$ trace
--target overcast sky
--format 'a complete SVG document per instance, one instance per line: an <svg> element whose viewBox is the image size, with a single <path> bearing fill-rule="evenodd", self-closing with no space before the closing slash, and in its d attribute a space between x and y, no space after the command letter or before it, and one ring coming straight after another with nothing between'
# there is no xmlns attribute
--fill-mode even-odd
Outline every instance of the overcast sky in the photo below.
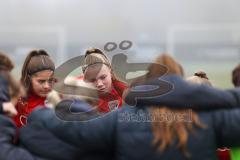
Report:
<svg viewBox="0 0 240 160"><path fill-rule="evenodd" d="M16 41L36 41L38 44L38 39L30 38L31 32L39 31L39 36L50 35L44 42L39 38L40 43L51 43L55 40L50 38L62 33L68 43L76 43L96 41L97 42L104 42L110 40L117 40L128 39L142 41L152 41L165 42L169 33L176 30L182 33L183 28L190 28L195 32L196 28L200 28L201 31L209 27L213 27L212 31L218 26L224 26L228 27L240 25L240 0L118 0L38 0L0 0L0 27L1 43L12 43L13 36ZM24 35L29 37L25 39Z"/></svg>

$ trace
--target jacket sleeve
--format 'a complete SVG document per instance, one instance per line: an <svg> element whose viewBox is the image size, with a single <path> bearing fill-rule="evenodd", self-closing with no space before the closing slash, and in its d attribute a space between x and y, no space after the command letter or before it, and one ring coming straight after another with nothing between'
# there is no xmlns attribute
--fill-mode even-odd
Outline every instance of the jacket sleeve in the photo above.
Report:
<svg viewBox="0 0 240 160"><path fill-rule="evenodd" d="M239 147L240 145L240 137L239 139L240 131L240 109L233 109L231 110L220 110L213 113L213 121L215 132L216 136L217 134L217 139L218 147Z"/></svg>
<svg viewBox="0 0 240 160"><path fill-rule="evenodd" d="M197 110L205 110L214 109L229 108L227 109L233 108L240 107L240 88L225 90L218 89L205 85L190 84L184 80L180 77L176 76L164 76L166 77L161 77L145 84L140 87L139 86L132 89L126 97L126 101L134 99L136 103L135 103L138 107L142 107L151 105L155 105L160 106L160 105L167 106L173 108L191 108ZM155 96L150 96L148 86L152 84L159 85L158 90L155 90ZM138 97L138 88L142 95Z"/></svg>
<svg viewBox="0 0 240 160"><path fill-rule="evenodd" d="M0 114L4 113L3 112L3 105L2 107L3 102L7 102L11 100L10 99L8 91L8 83L5 78L0 75Z"/></svg>
<svg viewBox="0 0 240 160"><path fill-rule="evenodd" d="M79 159L78 154L79 150L75 147L67 143L66 143L55 136L50 132L46 129L45 129L43 125L37 122L33 122L33 123L27 125L20 129L19 136L20 140L20 144L22 145L32 153L41 157L45 157L51 159L64 160L68 160Z"/></svg>
<svg viewBox="0 0 240 160"><path fill-rule="evenodd" d="M3 115L0 115L0 159L3 160L39 160L42 158L38 158L30 153L25 149L19 146L17 146L12 143L13 141L13 139L16 133L16 129L15 126L11 120L7 117Z"/></svg>
<svg viewBox="0 0 240 160"><path fill-rule="evenodd" d="M0 75L0 102L6 102L10 100L8 89L8 82L5 78Z"/></svg>
<svg viewBox="0 0 240 160"><path fill-rule="evenodd" d="M113 133L115 130L115 123L117 118L116 115L118 113L114 112L110 113L105 116L101 116L95 119L84 121L65 121L58 118L55 114L54 110L44 108L40 108L33 111L30 115L28 119L28 123L38 122L42 123L45 128L46 128L56 136L62 140L72 145L77 146L80 150L84 151L89 150L96 150L104 152L110 151L114 147L110 147L114 144L114 138Z"/></svg>

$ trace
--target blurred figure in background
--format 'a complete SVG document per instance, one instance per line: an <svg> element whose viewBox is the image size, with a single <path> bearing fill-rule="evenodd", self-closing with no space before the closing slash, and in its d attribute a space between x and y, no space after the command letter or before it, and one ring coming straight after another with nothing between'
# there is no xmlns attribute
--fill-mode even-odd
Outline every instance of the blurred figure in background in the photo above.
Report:
<svg viewBox="0 0 240 160"><path fill-rule="evenodd" d="M190 77L187 78L187 81L192 82L196 84L205 84L211 86L212 86L212 84L209 79L206 73L202 71L199 71L195 73L194 76Z"/></svg>
<svg viewBox="0 0 240 160"><path fill-rule="evenodd" d="M48 94L52 89L54 82L55 82L54 75L55 66L53 61L51 59L46 51L42 50L32 50L28 55L25 60L22 68L21 81L21 82L26 90L26 97L21 97L18 101L16 108L18 112L18 115L14 117L14 121L15 121L17 126L20 127L26 124L28 115L32 112L32 110L38 106L43 106L45 105L45 101Z"/></svg>
<svg viewBox="0 0 240 160"><path fill-rule="evenodd" d="M44 160L40 158L39 158L35 155L32 154L23 148L19 147L17 147L15 143L16 141L15 137L16 137L17 130L16 132L16 126L10 117L14 116L18 113L15 109L15 105L17 104L19 98L25 96L25 92L24 88L20 82L15 80L12 76L9 71L13 69L13 65L10 59L5 55L1 53L0 54L0 67L1 65L0 74L0 79L1 93L0 98L2 99L3 96L7 97L8 104L7 108L3 108L3 112L0 112L0 149L1 147L0 154L0 159L3 160L15 160L19 159L30 160ZM4 92L2 92L3 90L2 89L4 88ZM7 64L4 63L7 62Z"/></svg>
<svg viewBox="0 0 240 160"><path fill-rule="evenodd" d="M12 89L9 87L8 88L9 84L14 84L14 81L10 73L14 67L14 65L10 58L6 55L4 53L0 52L0 113L4 112L6 114L10 116L14 116L18 113L17 112L14 105L10 100L11 95L15 94L13 92L14 89ZM9 94L9 89L12 92L10 93ZM15 85L11 85L9 86L14 86Z"/></svg>
<svg viewBox="0 0 240 160"><path fill-rule="evenodd" d="M209 78L208 78L206 73L202 71L199 71L195 73L194 76L187 78L188 81L191 82L198 84L205 84L211 86L212 86L211 82L209 80ZM229 149L225 147L226 148L221 148L217 149L217 153L219 160L230 160L231 158L230 153L230 149Z"/></svg>
<svg viewBox="0 0 240 160"><path fill-rule="evenodd" d="M240 64L239 64L233 69L232 74L232 82L235 88L236 87L240 87ZM239 160L240 158L240 148L231 148L230 152L232 160Z"/></svg>
<svg viewBox="0 0 240 160"><path fill-rule="evenodd" d="M240 64L238 64L234 69L232 72L232 82L234 86L235 87L239 87L240 85Z"/></svg>
<svg viewBox="0 0 240 160"><path fill-rule="evenodd" d="M154 146L156 146L159 152L163 154L168 151L168 147L173 148L174 143L177 147L183 154L187 158L191 158L189 157L193 156L188 149L186 144L191 143L188 139L194 131L203 129L207 128L205 124L201 122L197 113L191 110L191 122L184 121L184 119L174 120L173 116L168 120L156 121L152 120L151 126L152 124L153 142ZM157 58L155 62L165 66L169 69L166 75L177 75L183 77L183 69L180 64L175 61L172 57L166 54L163 54ZM177 117L187 114L187 111L185 110L170 109L170 108L162 106L151 106L150 109L150 114L156 116L173 115ZM155 67L150 66L148 75L147 73L146 81L159 76L159 69ZM177 159L177 154L175 158ZM196 79L193 80L196 81Z"/></svg>

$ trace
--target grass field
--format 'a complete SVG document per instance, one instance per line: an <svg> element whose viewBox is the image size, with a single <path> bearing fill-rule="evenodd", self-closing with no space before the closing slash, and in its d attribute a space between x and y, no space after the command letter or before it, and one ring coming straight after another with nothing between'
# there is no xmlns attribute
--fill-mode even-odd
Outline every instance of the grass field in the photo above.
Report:
<svg viewBox="0 0 240 160"><path fill-rule="evenodd" d="M186 77L191 76L197 71L202 70L207 73L208 76L210 80L215 87L222 88L232 88L233 86L231 80L231 75L233 68L238 64L234 62L212 62L201 62L193 63L185 62L187 63L182 63L182 64L184 68Z"/></svg>

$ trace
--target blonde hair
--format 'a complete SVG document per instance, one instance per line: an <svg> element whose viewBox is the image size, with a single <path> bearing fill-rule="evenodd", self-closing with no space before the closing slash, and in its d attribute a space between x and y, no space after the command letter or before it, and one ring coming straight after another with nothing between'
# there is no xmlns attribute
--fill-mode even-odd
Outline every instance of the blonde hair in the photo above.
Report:
<svg viewBox="0 0 240 160"><path fill-rule="evenodd" d="M92 49L88 49L85 54L84 65L85 69L84 67L84 70L88 67L95 64L104 64L108 66L110 68L111 68L111 64L110 64L109 60L101 50L96 48L90 48Z"/></svg>
<svg viewBox="0 0 240 160"><path fill-rule="evenodd" d="M88 67L98 64L103 64L105 65L110 69L112 77L112 80L119 80L119 78L117 78L117 77L114 73L112 69L111 64L108 58L107 57L100 49L96 48L90 48L92 49L88 49L85 54L84 65L83 69L83 73L85 72Z"/></svg>

